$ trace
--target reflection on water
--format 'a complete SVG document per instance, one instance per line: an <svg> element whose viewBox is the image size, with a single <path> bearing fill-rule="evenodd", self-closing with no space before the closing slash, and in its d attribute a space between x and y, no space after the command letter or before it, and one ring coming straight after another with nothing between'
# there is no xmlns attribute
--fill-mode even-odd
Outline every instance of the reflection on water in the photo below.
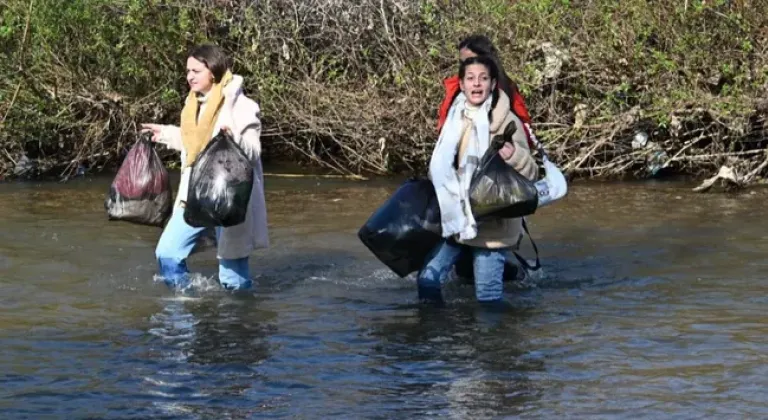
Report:
<svg viewBox="0 0 768 420"><path fill-rule="evenodd" d="M258 365L269 357L269 346L267 338L273 328L271 324L277 314L254 308L255 299L240 299L225 297L218 299L207 299L175 297L163 300L167 303L160 312L151 316L149 333L156 338L149 347L146 357L167 363L168 367L164 369L147 371L143 381L142 387L153 402L153 406L163 413L173 415L179 414L218 415L222 413L243 413L248 411L248 406L232 405L230 399L236 399L252 388L251 384L258 376L252 366Z"/></svg>
<svg viewBox="0 0 768 420"><path fill-rule="evenodd" d="M768 413L762 392L766 385L765 266L767 228L761 220L766 191L737 195L695 195L686 186L672 183L575 185L567 200L532 217L531 229L541 248L546 274L530 283L506 285L511 306L497 311L477 306L471 286L449 283L445 309L417 304L413 278L400 279L388 272L355 238L358 227L398 184L394 180L360 183L314 179L266 179L272 248L255 254L250 265L257 287L251 295L230 295L217 287L215 255L210 250L191 257L200 296L189 298L175 296L154 280L154 246L161 230L105 220L103 201L109 178L58 184L1 184L0 207L5 222L0 234L0 406L1 418L223 418L382 418L442 417L455 418L763 418Z"/></svg>

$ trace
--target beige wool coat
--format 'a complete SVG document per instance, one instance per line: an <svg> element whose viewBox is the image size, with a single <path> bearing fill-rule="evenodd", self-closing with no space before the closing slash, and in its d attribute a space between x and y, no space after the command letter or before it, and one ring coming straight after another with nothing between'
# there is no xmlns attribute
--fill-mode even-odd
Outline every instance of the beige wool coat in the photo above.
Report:
<svg viewBox="0 0 768 420"><path fill-rule="evenodd" d="M245 222L239 225L224 228L218 242L217 251L218 258L237 259L249 256L256 249L269 247L266 205L265 201L260 137L261 133L260 106L242 93L243 78L236 74L224 89L224 102L214 127L212 136L216 136L222 127L229 127L232 131L236 141L249 158L254 169L254 180ZM181 162L186 162L186 154L182 140L180 127L166 124L162 128L158 142L181 152ZM182 168L181 179L173 211L184 211L181 202L186 200L191 171L191 167ZM206 103L201 101L200 115Z"/></svg>

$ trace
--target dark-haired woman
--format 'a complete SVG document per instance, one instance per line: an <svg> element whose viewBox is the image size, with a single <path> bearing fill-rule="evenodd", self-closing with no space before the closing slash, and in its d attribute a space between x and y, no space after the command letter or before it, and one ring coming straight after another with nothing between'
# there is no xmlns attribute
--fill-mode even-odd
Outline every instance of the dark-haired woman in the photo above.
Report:
<svg viewBox="0 0 768 420"><path fill-rule="evenodd" d="M463 39L457 46L459 60L462 61L470 57L483 56L490 57L494 62L499 72L497 88L505 93L510 100L512 112L523 122L522 127L529 145L532 150L536 148L536 140L530 126L530 115L523 98L517 86L504 71L498 51L489 38L485 35L475 34ZM438 122L437 129L439 133L447 116L448 111L453 101L460 92L459 79L458 74L443 80L445 95L438 111ZM473 283L473 267L471 255L465 250L456 263L456 273L463 282ZM520 268L513 258L506 266L504 278L510 280L521 278Z"/></svg>
<svg viewBox="0 0 768 420"><path fill-rule="evenodd" d="M231 290L242 290L252 287L248 263L249 256L255 250L269 245L262 173L260 136L261 132L260 109L257 103L243 94L243 77L232 74L228 58L220 47L212 45L203 45L194 49L188 56L186 66L186 77L190 90L181 114L180 126L152 124L142 124L143 130L151 132L153 140L181 152L182 175L172 216L165 228L156 247L156 253L160 274L167 285L172 289L186 291L191 284L186 261L204 229L190 226L184 221L183 215L192 164L211 139L221 130L229 131L249 158L254 168L254 181L245 222L237 226L216 228L217 244L217 255L219 262L219 282L225 288Z"/></svg>
<svg viewBox="0 0 768 420"><path fill-rule="evenodd" d="M509 98L503 90L497 88L499 72L493 59L487 56L474 56L462 61L459 68L459 93L451 104L430 161L429 176L434 186L441 212L441 223L444 240L433 251L417 278L420 300L442 301L442 286L465 246L471 250L474 268L476 299L481 302L497 302L502 300L504 263L509 249L517 246L523 234L521 219L492 220L479 223L473 219L468 197L470 180L480 160L490 145L491 138L503 134L509 124L516 124L516 129L512 137L499 152L506 163L526 177L533 180L538 171L522 127L524 123L512 112Z"/></svg>

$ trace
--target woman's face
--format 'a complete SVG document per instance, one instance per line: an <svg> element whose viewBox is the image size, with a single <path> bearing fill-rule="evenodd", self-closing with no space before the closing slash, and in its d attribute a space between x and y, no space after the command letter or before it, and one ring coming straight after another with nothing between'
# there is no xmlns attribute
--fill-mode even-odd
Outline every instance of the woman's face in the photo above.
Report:
<svg viewBox="0 0 768 420"><path fill-rule="evenodd" d="M211 71L204 64L193 57L189 57L187 61L187 74L186 78L192 92L203 94L205 94L210 90L214 83L214 77Z"/></svg>
<svg viewBox="0 0 768 420"><path fill-rule="evenodd" d="M494 82L491 78L490 71L485 65L475 63L466 67L464 76L460 81L460 88L467 98L468 102L474 106L482 105L490 95L494 87Z"/></svg>

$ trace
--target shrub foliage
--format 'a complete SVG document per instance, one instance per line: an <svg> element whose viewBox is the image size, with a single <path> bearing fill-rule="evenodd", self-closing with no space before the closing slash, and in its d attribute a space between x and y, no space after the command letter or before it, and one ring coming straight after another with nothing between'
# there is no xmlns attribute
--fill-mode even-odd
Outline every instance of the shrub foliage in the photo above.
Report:
<svg viewBox="0 0 768 420"><path fill-rule="evenodd" d="M265 130L263 140L266 158L295 160L349 174L385 174L423 171L435 140L436 109L443 95L441 80L455 72L458 62L456 44L462 37L475 32L489 34L501 52L506 71L519 85L534 118L533 128L557 162L572 175L591 177L648 177L648 160L655 157L675 173L709 175L725 164L759 179L765 174L765 124L768 72L768 2L741 0L597 0L123 0L0 0L0 119L0 173L70 177L82 164L96 170L114 166L134 141L139 122L177 123L185 92L184 66L187 49L200 42L218 43L233 55L235 72L246 77L246 90L262 105ZM648 134L649 142L640 148L631 141L639 130Z"/></svg>

